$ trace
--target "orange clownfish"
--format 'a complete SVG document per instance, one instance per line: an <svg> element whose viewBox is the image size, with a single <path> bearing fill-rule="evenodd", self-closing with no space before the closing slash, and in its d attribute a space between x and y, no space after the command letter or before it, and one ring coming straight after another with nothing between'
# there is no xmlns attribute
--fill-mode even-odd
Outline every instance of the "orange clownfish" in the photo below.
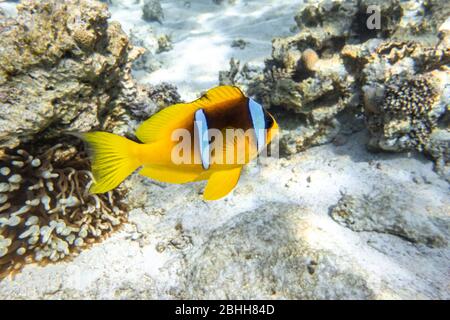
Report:
<svg viewBox="0 0 450 320"><path fill-rule="evenodd" d="M102 132L81 133L81 138L86 141L91 151L92 167L94 182L90 189L90 193L104 193L115 188L134 171L142 165L139 174L161 182L182 184L196 181L209 180L202 196L206 200L215 200L226 196L236 185L239 179L242 167L256 157L276 135L278 126L274 118L259 104L252 99L245 96L236 86L219 86L208 91L200 98L192 102L172 105L153 115L139 126L135 136L143 143L138 143L112 133Z"/></svg>

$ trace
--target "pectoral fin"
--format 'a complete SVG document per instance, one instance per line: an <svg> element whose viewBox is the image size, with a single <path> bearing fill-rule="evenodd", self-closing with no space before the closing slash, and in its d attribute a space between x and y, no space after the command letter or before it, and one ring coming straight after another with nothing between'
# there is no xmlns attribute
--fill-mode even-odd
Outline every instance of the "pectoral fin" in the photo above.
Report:
<svg viewBox="0 0 450 320"><path fill-rule="evenodd" d="M204 200L216 200L221 198L227 195L235 187L238 182L241 172L242 167L238 167L233 169L214 172L209 179L203 195Z"/></svg>

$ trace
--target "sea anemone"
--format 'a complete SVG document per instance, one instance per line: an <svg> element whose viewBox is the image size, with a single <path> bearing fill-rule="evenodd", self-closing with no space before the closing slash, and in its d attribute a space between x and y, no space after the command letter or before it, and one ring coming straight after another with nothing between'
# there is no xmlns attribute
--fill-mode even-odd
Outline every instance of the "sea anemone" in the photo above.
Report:
<svg viewBox="0 0 450 320"><path fill-rule="evenodd" d="M41 264L58 261L77 254L82 249L102 239L120 226L126 219L126 208L122 202L123 191L116 190L102 195L89 194L88 190L93 180L91 173L87 170L89 162L85 154L75 147L65 148L58 143L37 156L33 156L25 148L4 150L0 157L0 278L19 271L25 264L35 262Z"/></svg>

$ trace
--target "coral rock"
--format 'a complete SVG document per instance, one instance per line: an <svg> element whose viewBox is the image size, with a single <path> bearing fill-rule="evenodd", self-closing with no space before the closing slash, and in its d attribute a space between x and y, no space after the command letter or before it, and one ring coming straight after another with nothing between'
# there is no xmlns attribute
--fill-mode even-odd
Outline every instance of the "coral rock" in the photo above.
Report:
<svg viewBox="0 0 450 320"><path fill-rule="evenodd" d="M156 21L160 23L161 23L164 18L164 13L159 0L145 0L144 3L143 10L143 14L142 18L148 22L152 22Z"/></svg>
<svg viewBox="0 0 450 320"><path fill-rule="evenodd" d="M17 7L18 15L16 19L0 20L0 107L2 115L0 119L0 147L15 147L21 142L32 140L35 134L45 130L45 137L58 136L62 130L83 131L99 126L100 121L99 116L115 105L123 90L124 82L130 82L130 62L136 55L125 34L118 23L108 22L109 15L106 5L96 1L23 0Z"/></svg>
<svg viewBox="0 0 450 320"><path fill-rule="evenodd" d="M374 293L369 287L364 272L355 268L351 269L340 261L338 256L326 249L318 250L307 241L305 235L312 226L305 218L308 214L307 210L281 203L267 203L253 211L242 213L211 233L208 240L203 246L201 251L188 258L188 266L186 284L188 296L197 299L222 298L241 299L255 298L260 299L367 299L374 298Z"/></svg>
<svg viewBox="0 0 450 320"><path fill-rule="evenodd" d="M172 50L173 46L172 43L171 36L167 35L163 35L159 37L158 36L157 42L158 40L158 48L156 52L159 53L160 53Z"/></svg>
<svg viewBox="0 0 450 320"><path fill-rule="evenodd" d="M396 195L397 190L391 190L388 185L385 190L376 192L375 194L359 196L344 195L337 204L331 211L331 217L339 223L357 232L370 231L395 235L414 243L418 243L425 244L431 247L442 247L447 245L449 234L440 230L445 229L449 230L450 224L450 219L441 219L427 216L422 208L419 208L412 198L407 194Z"/></svg>

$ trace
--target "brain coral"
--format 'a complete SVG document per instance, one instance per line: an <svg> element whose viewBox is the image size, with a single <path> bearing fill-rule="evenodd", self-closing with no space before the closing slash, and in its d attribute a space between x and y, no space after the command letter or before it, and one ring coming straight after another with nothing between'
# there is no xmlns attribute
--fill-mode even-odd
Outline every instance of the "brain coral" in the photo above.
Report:
<svg viewBox="0 0 450 320"><path fill-rule="evenodd" d="M78 253L80 249L100 240L117 228L126 220L126 208L122 202L123 192L118 190L100 195L89 194L87 190L92 182L91 173L87 170L89 166L87 158L74 147L64 148L59 144L36 156L32 155L24 149L8 149L0 156L0 278L18 271L27 263L35 262L43 264L60 260Z"/></svg>

